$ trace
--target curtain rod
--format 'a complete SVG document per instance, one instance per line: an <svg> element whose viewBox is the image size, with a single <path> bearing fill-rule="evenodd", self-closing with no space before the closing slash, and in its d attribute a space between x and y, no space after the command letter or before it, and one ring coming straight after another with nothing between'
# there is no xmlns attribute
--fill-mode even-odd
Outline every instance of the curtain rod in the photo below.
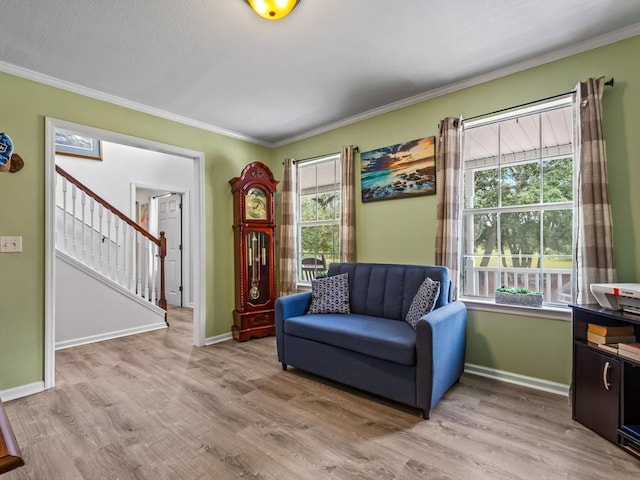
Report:
<svg viewBox="0 0 640 480"><path fill-rule="evenodd" d="M558 94L548 97L542 99L536 100L511 107L506 108L483 114L464 119L465 121L469 121L483 117L489 116L511 110L551 100L571 94L575 93L577 91L575 89L570 91ZM614 86L614 78L612 77L611 79L605 82L605 86Z"/></svg>
<svg viewBox="0 0 640 480"><path fill-rule="evenodd" d="M302 159L293 160L293 163L304 162L326 157L337 155L338 155L342 152L339 151L337 152L329 153L315 156ZM358 146L354 146L354 152L359 152L359 148Z"/></svg>

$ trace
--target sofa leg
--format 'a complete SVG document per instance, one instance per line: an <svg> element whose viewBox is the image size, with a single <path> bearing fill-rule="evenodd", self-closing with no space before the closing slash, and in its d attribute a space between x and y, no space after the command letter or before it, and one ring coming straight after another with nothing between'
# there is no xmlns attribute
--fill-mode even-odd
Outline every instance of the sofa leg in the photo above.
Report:
<svg viewBox="0 0 640 480"><path fill-rule="evenodd" d="M423 419L428 420L429 420L429 413L430 413L429 409L424 409L422 413L422 415Z"/></svg>
<svg viewBox="0 0 640 480"><path fill-rule="evenodd" d="M285 371L287 371L287 365L286 363L282 363L282 369Z"/></svg>

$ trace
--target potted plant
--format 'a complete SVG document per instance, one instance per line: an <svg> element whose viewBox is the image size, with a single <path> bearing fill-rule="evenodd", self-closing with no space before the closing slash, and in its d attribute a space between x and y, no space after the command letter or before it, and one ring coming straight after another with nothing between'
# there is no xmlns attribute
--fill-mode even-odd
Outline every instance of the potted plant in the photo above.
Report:
<svg viewBox="0 0 640 480"><path fill-rule="evenodd" d="M532 307L542 307L542 293L532 291L527 288L515 288L517 287L510 288L503 286L495 290L495 302L499 304L505 304Z"/></svg>

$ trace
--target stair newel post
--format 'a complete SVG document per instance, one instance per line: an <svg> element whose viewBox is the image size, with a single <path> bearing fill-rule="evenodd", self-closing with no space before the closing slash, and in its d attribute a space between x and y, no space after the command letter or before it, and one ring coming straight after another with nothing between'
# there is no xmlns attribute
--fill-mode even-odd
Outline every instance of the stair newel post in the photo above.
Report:
<svg viewBox="0 0 640 480"><path fill-rule="evenodd" d="M160 235L159 255L160 271L160 297L158 301L158 306L165 310L165 323L169 326L166 313L167 309L167 301L165 295L165 260L167 249L167 245L166 241L165 232L161 230Z"/></svg>
<svg viewBox="0 0 640 480"><path fill-rule="evenodd" d="M144 274L144 298L148 301L150 300L149 279L151 271L151 263L149 258L151 251L151 244L149 240L145 238L146 241L143 240L144 260L145 269Z"/></svg>

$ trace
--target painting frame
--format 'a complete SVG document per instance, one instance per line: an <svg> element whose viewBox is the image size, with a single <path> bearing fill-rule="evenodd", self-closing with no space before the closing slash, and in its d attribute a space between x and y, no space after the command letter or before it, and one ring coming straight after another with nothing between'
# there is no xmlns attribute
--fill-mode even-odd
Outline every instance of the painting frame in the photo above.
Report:
<svg viewBox="0 0 640 480"><path fill-rule="evenodd" d="M436 191L436 165L435 136L429 136L367 151L360 154L361 168L361 197L362 203L430 195L434 195Z"/></svg>
<svg viewBox="0 0 640 480"><path fill-rule="evenodd" d="M101 140L87 136L77 134L72 132L61 130L55 131L55 153L57 154L100 161L103 161Z"/></svg>

